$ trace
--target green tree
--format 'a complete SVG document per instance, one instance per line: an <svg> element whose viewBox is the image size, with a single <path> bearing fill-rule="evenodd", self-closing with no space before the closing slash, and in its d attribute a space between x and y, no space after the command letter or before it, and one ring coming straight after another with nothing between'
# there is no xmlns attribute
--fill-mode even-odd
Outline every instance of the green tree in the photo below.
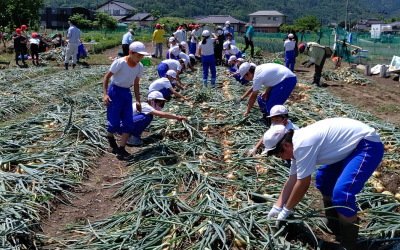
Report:
<svg viewBox="0 0 400 250"><path fill-rule="evenodd" d="M95 21L92 23L100 29L116 29L118 24L118 22L107 13L105 12L97 12L95 15Z"/></svg>
<svg viewBox="0 0 400 250"><path fill-rule="evenodd" d="M316 16L307 16L298 19L294 21L295 30L304 31L315 31L319 29L320 28L320 24Z"/></svg>
<svg viewBox="0 0 400 250"><path fill-rule="evenodd" d="M75 14L68 19L76 22L77 27L79 27L81 29L88 29L92 28L93 25L91 21L86 19L85 19L83 14Z"/></svg>
<svg viewBox="0 0 400 250"><path fill-rule="evenodd" d="M40 10L44 5L44 0L1 0L3 8L0 12L0 26L4 27L8 27L13 30L15 27L19 27L23 24L28 25L29 28L35 29L39 27L40 14Z"/></svg>

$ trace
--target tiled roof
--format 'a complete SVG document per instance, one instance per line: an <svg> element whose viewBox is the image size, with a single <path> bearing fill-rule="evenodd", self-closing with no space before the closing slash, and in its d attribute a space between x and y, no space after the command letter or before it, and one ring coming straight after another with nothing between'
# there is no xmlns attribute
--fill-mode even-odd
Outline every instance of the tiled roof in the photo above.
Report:
<svg viewBox="0 0 400 250"><path fill-rule="evenodd" d="M229 15L211 15L206 17L198 18L197 17L196 22L201 23L208 23L219 24L223 24L227 21L228 21L232 24L244 24L247 22L244 22L233 17Z"/></svg>
<svg viewBox="0 0 400 250"><path fill-rule="evenodd" d="M259 11L249 14L249 16L285 16L285 15L277 11Z"/></svg>
<svg viewBox="0 0 400 250"><path fill-rule="evenodd" d="M123 2L117 1L108 1L104 3L97 7L97 9L105 5L110 4L112 3L117 5L124 9L129 10L135 10L137 9Z"/></svg>

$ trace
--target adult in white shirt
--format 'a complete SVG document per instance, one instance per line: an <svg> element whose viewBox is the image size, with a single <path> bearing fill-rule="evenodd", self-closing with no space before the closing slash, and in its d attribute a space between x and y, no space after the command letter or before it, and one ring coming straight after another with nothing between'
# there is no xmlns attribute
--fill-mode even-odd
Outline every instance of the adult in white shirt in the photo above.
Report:
<svg viewBox="0 0 400 250"><path fill-rule="evenodd" d="M142 144L141 135L144 130L148 127L153 119L154 115L165 118L170 119L175 119L179 121L186 120L189 118L183 116L179 116L161 111L164 106L166 101L161 93L157 91L154 91L148 94L148 102L142 102L142 109L140 112L136 110L136 107L133 107L133 118L132 116L133 124L133 128L131 132L131 135L128 140L127 144L130 146L141 146Z"/></svg>
<svg viewBox="0 0 400 250"><path fill-rule="evenodd" d="M245 116L249 113L255 102L257 100L263 114L263 118L268 122L267 116L269 116L271 108L276 105L283 105L288 98L295 87L297 82L297 79L295 74L283 65L272 63L263 64L256 67L247 62L241 64L238 71L243 78L249 81L253 81L253 84L240 99L240 101L250 95L247 108L243 115ZM265 92L258 96L258 94L262 86L266 87Z"/></svg>
<svg viewBox="0 0 400 250"><path fill-rule="evenodd" d="M284 43L285 55L285 61L286 67L290 69L293 73L294 72L295 58L295 48L296 42L294 39L294 35L289 33L288 38Z"/></svg>
<svg viewBox="0 0 400 250"><path fill-rule="evenodd" d="M186 30L184 30L182 26L179 26L176 32L172 34L174 35L174 36L178 41L180 43L184 41L186 42Z"/></svg>
<svg viewBox="0 0 400 250"><path fill-rule="evenodd" d="M209 37L211 36L211 32L205 29L202 33L203 40L199 43L199 57L200 55L202 59L203 75L203 83L207 88L207 83L209 71L211 72L211 86L215 88L216 80L216 62L214 54L214 43L217 38L215 34L212 34L213 38Z"/></svg>
<svg viewBox="0 0 400 250"><path fill-rule="evenodd" d="M375 129L359 121L347 118L333 118L320 121L299 130L287 130L281 125L271 127L264 136L269 140L266 149L269 155L274 155L283 159L292 159L292 164L290 170L290 175L277 201L269 213L268 218L276 217L280 220L284 220L293 212L293 208L300 202L310 185L312 174L317 170L316 178L316 186L322 194L329 228L332 232L341 238L341 245L346 249L356 249L356 245L359 228L357 221L357 213L356 196L362 189L365 183L379 165L383 156L384 148L380 138ZM318 164L323 166L317 169ZM275 223L279 227L279 221Z"/></svg>
<svg viewBox="0 0 400 250"><path fill-rule="evenodd" d="M200 25L197 25L197 24L193 26L193 29L190 34L189 55L190 54L196 54L197 45L199 36L198 31L200 29Z"/></svg>
<svg viewBox="0 0 400 250"><path fill-rule="evenodd" d="M180 85L176 84L177 82L177 75L175 70L168 70L165 77L160 78L151 83L149 87L149 93L150 93L154 91L158 91L162 94L165 99L169 101L171 98L171 94L173 94L177 97L183 98L183 99L187 101L190 100L186 97L175 91L174 88L176 86L181 89L183 89Z"/></svg>

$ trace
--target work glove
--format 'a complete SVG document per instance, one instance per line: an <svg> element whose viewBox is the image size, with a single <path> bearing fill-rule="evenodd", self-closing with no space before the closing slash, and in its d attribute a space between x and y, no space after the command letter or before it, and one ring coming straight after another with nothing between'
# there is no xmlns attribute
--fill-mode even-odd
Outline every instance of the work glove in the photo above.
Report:
<svg viewBox="0 0 400 250"><path fill-rule="evenodd" d="M278 221L281 220L285 220L288 216L292 214L294 212L291 210L289 210L284 207L280 212L277 218L278 219L275 223L276 228L278 228L279 229L281 225L282 221Z"/></svg>
<svg viewBox="0 0 400 250"><path fill-rule="evenodd" d="M248 157L250 157L254 156L257 152L257 148L255 147L251 149L250 149L247 154Z"/></svg>
<svg viewBox="0 0 400 250"><path fill-rule="evenodd" d="M272 209L269 211L268 215L268 219L272 218L270 217L275 217L279 215L282 210L283 209L274 205Z"/></svg>
<svg viewBox="0 0 400 250"><path fill-rule="evenodd" d="M236 99L234 101L235 106L236 105L238 105L243 99L241 97Z"/></svg>

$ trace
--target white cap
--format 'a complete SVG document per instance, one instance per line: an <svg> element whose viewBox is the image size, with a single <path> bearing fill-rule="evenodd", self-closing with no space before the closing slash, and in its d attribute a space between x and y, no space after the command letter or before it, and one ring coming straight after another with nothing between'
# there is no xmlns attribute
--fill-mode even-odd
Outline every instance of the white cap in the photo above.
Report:
<svg viewBox="0 0 400 250"><path fill-rule="evenodd" d="M254 63L250 63L250 66L255 67L256 67L258 66Z"/></svg>
<svg viewBox="0 0 400 250"><path fill-rule="evenodd" d="M170 51L174 56L178 56L181 51L179 47L177 46L175 46L171 48Z"/></svg>
<svg viewBox="0 0 400 250"><path fill-rule="evenodd" d="M283 125L274 125L276 126L272 126L269 130L268 129L265 133L263 137L263 143L265 147L264 151L261 153L264 154L268 153L268 151L275 149L279 141L283 138L287 131Z"/></svg>
<svg viewBox="0 0 400 250"><path fill-rule="evenodd" d="M134 30L133 29L129 29L129 32L134 32Z"/></svg>
<svg viewBox="0 0 400 250"><path fill-rule="evenodd" d="M129 50L133 51L131 52L136 52L138 53L146 56L149 55L146 51L145 45L142 43L137 41L132 43L131 43L129 47Z"/></svg>
<svg viewBox="0 0 400 250"><path fill-rule="evenodd" d="M226 21L225 24L230 24L230 21Z"/></svg>
<svg viewBox="0 0 400 250"><path fill-rule="evenodd" d="M237 60L237 57L235 56L230 56L230 59L229 57L228 61L232 61Z"/></svg>
<svg viewBox="0 0 400 250"><path fill-rule="evenodd" d="M147 99L150 100L155 100L153 99L160 100L166 100L163 96L161 92L157 91L153 91L149 93Z"/></svg>
<svg viewBox="0 0 400 250"><path fill-rule="evenodd" d="M245 62L241 64L238 71L241 76L241 80L244 76L249 70L251 66L250 63L246 62Z"/></svg>
<svg viewBox="0 0 400 250"><path fill-rule="evenodd" d="M210 36L210 32L207 30L203 30L202 35L203 36L205 37Z"/></svg>
<svg viewBox="0 0 400 250"><path fill-rule="evenodd" d="M294 38L294 36L291 32L288 36L288 38Z"/></svg>
<svg viewBox="0 0 400 250"><path fill-rule="evenodd" d="M169 42L171 42L175 41L175 37L170 37L169 40Z"/></svg>
<svg viewBox="0 0 400 250"><path fill-rule="evenodd" d="M245 62L246 61L242 58L237 58L237 60L241 62Z"/></svg>
<svg viewBox="0 0 400 250"><path fill-rule="evenodd" d="M270 111L270 115L268 117L278 116L280 115L284 115L288 114L288 111L286 107L282 105L276 105L272 107Z"/></svg>
<svg viewBox="0 0 400 250"><path fill-rule="evenodd" d="M166 73L166 75L170 76L174 78L178 77L177 76L177 74L175 70L168 70Z"/></svg>
<svg viewBox="0 0 400 250"><path fill-rule="evenodd" d="M229 41L225 41L223 44L223 49L227 49L230 44L230 42Z"/></svg>
<svg viewBox="0 0 400 250"><path fill-rule="evenodd" d="M183 41L179 44L185 48L187 47L187 43Z"/></svg>
<svg viewBox="0 0 400 250"><path fill-rule="evenodd" d="M191 58L194 58L195 60L195 55L193 54L189 54L190 59Z"/></svg>

